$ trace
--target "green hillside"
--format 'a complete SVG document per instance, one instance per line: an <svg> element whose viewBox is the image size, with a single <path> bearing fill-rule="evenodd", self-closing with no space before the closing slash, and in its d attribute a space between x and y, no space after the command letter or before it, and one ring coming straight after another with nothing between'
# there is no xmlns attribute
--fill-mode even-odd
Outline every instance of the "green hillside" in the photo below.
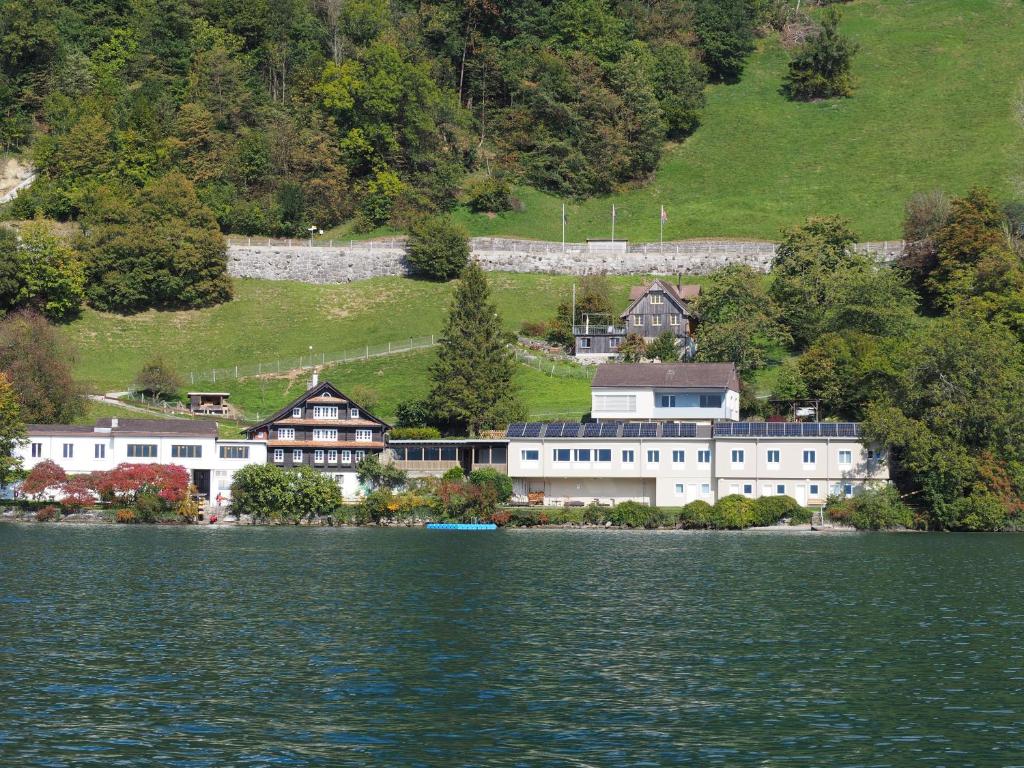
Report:
<svg viewBox="0 0 1024 768"><path fill-rule="evenodd" d="M665 239L716 236L777 239L779 229L812 214L836 213L848 218L863 239L898 239L903 202L915 191L942 188L957 194L976 184L988 185L1000 196L1009 196L1024 174L1024 128L1014 120L1014 102L1024 78L1020 41L1024 31L1024 4L999 0L860 0L842 6L842 30L862 46L854 61L856 88L853 98L815 103L789 103L778 91L789 58L775 38L763 40L737 85L710 86L701 126L691 138L666 152L652 183L618 195L568 205L569 240L610 235L610 204L618 206L617 236L639 241L657 241L659 204L668 210ZM560 239L559 199L527 189L520 190L526 211L492 217L460 211L459 216L475 235L512 235L553 240Z"/></svg>

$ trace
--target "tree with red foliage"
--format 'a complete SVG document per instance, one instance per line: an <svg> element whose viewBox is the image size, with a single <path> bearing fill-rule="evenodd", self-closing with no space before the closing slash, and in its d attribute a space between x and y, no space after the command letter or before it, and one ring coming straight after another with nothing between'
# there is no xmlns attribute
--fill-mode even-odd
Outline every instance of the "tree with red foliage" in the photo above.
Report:
<svg viewBox="0 0 1024 768"><path fill-rule="evenodd" d="M92 488L91 477L86 475L74 475L66 479L61 485L62 503L65 507L78 508L91 506L96 503L96 497Z"/></svg>
<svg viewBox="0 0 1024 768"><path fill-rule="evenodd" d="M150 491L155 493L168 504L178 503L187 495L190 479L188 471L179 465L122 463L110 471L92 473L92 487L105 499L132 503L140 492Z"/></svg>
<svg viewBox="0 0 1024 768"><path fill-rule="evenodd" d="M21 488L22 492L29 495L37 495L43 493L49 488L58 488L62 486L67 478L65 471L57 464L51 460L46 460L34 466L22 483Z"/></svg>

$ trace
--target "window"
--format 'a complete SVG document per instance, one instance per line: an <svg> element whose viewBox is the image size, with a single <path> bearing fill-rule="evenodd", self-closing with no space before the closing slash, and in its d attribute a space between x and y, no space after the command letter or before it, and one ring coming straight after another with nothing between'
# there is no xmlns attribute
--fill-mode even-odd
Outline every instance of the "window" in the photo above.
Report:
<svg viewBox="0 0 1024 768"><path fill-rule="evenodd" d="M660 451L656 450L647 450L647 463L660 463Z"/></svg>
<svg viewBox="0 0 1024 768"><path fill-rule="evenodd" d="M631 464L635 462L635 452L632 450L622 450L622 463L627 464Z"/></svg>
<svg viewBox="0 0 1024 768"><path fill-rule="evenodd" d="M366 455L365 450L356 450L354 456L355 462L358 463L364 459Z"/></svg>
<svg viewBox="0 0 1024 768"><path fill-rule="evenodd" d="M816 464L816 451L812 450L803 450L803 466L812 466Z"/></svg>
<svg viewBox="0 0 1024 768"><path fill-rule="evenodd" d="M776 465L780 463L780 450L767 450L767 463L771 465L772 464L776 464Z"/></svg>
<svg viewBox="0 0 1024 768"><path fill-rule="evenodd" d="M105 445L101 443L96 443L94 446L94 459L105 459Z"/></svg>
<svg viewBox="0 0 1024 768"><path fill-rule="evenodd" d="M523 462L535 462L539 461L539 450L527 449L529 450L522 450L521 457Z"/></svg>
<svg viewBox="0 0 1024 768"><path fill-rule="evenodd" d="M355 432L355 442L372 442L372 430L368 429L357 429Z"/></svg>
<svg viewBox="0 0 1024 768"><path fill-rule="evenodd" d="M313 418L319 420L338 419L339 413L339 408L336 406L314 406L313 411Z"/></svg>
<svg viewBox="0 0 1024 768"><path fill-rule="evenodd" d="M698 464L709 464L711 461L711 450L699 450L697 453L697 458Z"/></svg>
<svg viewBox="0 0 1024 768"><path fill-rule="evenodd" d="M668 317L670 326L679 326L679 315L675 314L670 314Z"/></svg>
<svg viewBox="0 0 1024 768"><path fill-rule="evenodd" d="M63 458L73 458L74 454L74 445L66 442L63 446Z"/></svg>
<svg viewBox="0 0 1024 768"><path fill-rule="evenodd" d="M273 455L273 461L276 463L284 463L284 450L279 448L274 450Z"/></svg>
<svg viewBox="0 0 1024 768"><path fill-rule="evenodd" d="M611 449L595 449L594 452L595 456L595 460L599 462L611 462L612 453Z"/></svg>
<svg viewBox="0 0 1024 768"><path fill-rule="evenodd" d="M295 428L282 428L277 428L277 436L279 440L295 440Z"/></svg>
<svg viewBox="0 0 1024 768"><path fill-rule="evenodd" d="M570 449L553 449L553 461L558 462L566 462L570 461L571 453Z"/></svg>
<svg viewBox="0 0 1024 768"><path fill-rule="evenodd" d="M313 441L337 441L338 437L338 429L313 429Z"/></svg>
<svg viewBox="0 0 1024 768"><path fill-rule="evenodd" d="M675 486L675 493L677 496L681 496L685 495L685 485L678 482Z"/></svg>
<svg viewBox="0 0 1024 768"><path fill-rule="evenodd" d="M171 451L172 458L202 458L202 446L196 445L172 445Z"/></svg>
<svg viewBox="0 0 1024 768"><path fill-rule="evenodd" d="M676 464L681 464L685 463L685 451L681 450L674 450L672 453L672 462Z"/></svg>
<svg viewBox="0 0 1024 768"><path fill-rule="evenodd" d="M42 443L31 443L31 456L34 458L38 458L42 456Z"/></svg>
<svg viewBox="0 0 1024 768"><path fill-rule="evenodd" d="M610 337L608 340L610 350L611 349L616 349L619 347L620 339L617 337Z"/></svg>
<svg viewBox="0 0 1024 768"><path fill-rule="evenodd" d="M220 448L220 458L225 459L249 459L249 446L238 446L222 445Z"/></svg>
<svg viewBox="0 0 1024 768"><path fill-rule="evenodd" d="M593 411L613 411L636 412L636 395L597 394L593 396Z"/></svg>
<svg viewBox="0 0 1024 768"><path fill-rule="evenodd" d="M293 449L292 454L292 459L293 463L303 463L303 449Z"/></svg>
<svg viewBox="0 0 1024 768"><path fill-rule="evenodd" d="M776 495L786 495L786 488L785 484L777 484L775 489Z"/></svg>
<svg viewBox="0 0 1024 768"><path fill-rule="evenodd" d="M292 418L302 418L303 412L301 407L294 407L292 410Z"/></svg>
<svg viewBox="0 0 1024 768"><path fill-rule="evenodd" d="M359 408L353 407L349 410L350 419L360 419L360 412Z"/></svg>
<svg viewBox="0 0 1024 768"><path fill-rule="evenodd" d="M745 458L745 454L744 450L731 450L731 463L734 465L743 465Z"/></svg>
<svg viewBox="0 0 1024 768"><path fill-rule="evenodd" d="M843 485L843 492L844 496L848 498L853 496L853 485L848 483Z"/></svg>
<svg viewBox="0 0 1024 768"><path fill-rule="evenodd" d="M650 296L650 303L653 305L658 305L663 304L663 295L659 293L651 293Z"/></svg>
<svg viewBox="0 0 1024 768"><path fill-rule="evenodd" d="M841 450L838 454L838 461L840 465L848 466L852 464L852 452L848 450Z"/></svg>
<svg viewBox="0 0 1024 768"><path fill-rule="evenodd" d="M752 484L743 484L743 495L748 496L753 496L753 488Z"/></svg>
<svg viewBox="0 0 1024 768"><path fill-rule="evenodd" d="M325 457L325 451L321 449L314 450L314 463L320 464L324 463Z"/></svg>
<svg viewBox="0 0 1024 768"><path fill-rule="evenodd" d="M130 458L153 458L157 457L157 444L128 444L127 449L127 456Z"/></svg>
<svg viewBox="0 0 1024 768"><path fill-rule="evenodd" d="M579 338L579 344L581 349L587 349L591 348L591 339L586 337Z"/></svg>
<svg viewBox="0 0 1024 768"><path fill-rule="evenodd" d="M327 453L327 462L330 464L337 464L338 460L338 450L329 450Z"/></svg>
<svg viewBox="0 0 1024 768"><path fill-rule="evenodd" d="M507 464L507 447L502 445L500 446L494 446L491 451L491 460L493 464ZM456 448L446 448L443 450L447 451L450 450L451 452L450 460L456 460ZM445 458L444 454L441 458Z"/></svg>
<svg viewBox="0 0 1024 768"><path fill-rule="evenodd" d="M810 484L809 487L809 496L812 498L819 498L819 484Z"/></svg>
<svg viewBox="0 0 1024 768"><path fill-rule="evenodd" d="M641 315L633 315L633 322L634 326L641 326L643 325L643 321Z"/></svg>
<svg viewBox="0 0 1024 768"><path fill-rule="evenodd" d="M676 396L674 395L660 394L660 407L665 408L676 408Z"/></svg>
<svg viewBox="0 0 1024 768"><path fill-rule="evenodd" d="M591 449L575 449L574 454L575 452L574 460L578 462L591 462Z"/></svg>
<svg viewBox="0 0 1024 768"><path fill-rule="evenodd" d="M662 326L662 320L661 316L657 315L653 315L651 321L652 326Z"/></svg>
<svg viewBox="0 0 1024 768"><path fill-rule="evenodd" d="M722 404L722 396L719 394L701 394L699 397L699 407L704 408L720 408Z"/></svg>
<svg viewBox="0 0 1024 768"><path fill-rule="evenodd" d="M711 492L711 488L710 484L705 483L700 485L700 491L701 495L706 496L710 496Z"/></svg>
<svg viewBox="0 0 1024 768"><path fill-rule="evenodd" d="M341 463L346 465L351 464L352 458L351 451L347 450L343 450L341 453Z"/></svg>

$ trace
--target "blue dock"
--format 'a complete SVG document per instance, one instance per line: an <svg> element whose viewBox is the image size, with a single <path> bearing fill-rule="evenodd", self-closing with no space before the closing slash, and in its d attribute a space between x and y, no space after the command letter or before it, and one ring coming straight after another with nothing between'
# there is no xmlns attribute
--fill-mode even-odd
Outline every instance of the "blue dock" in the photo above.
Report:
<svg viewBox="0 0 1024 768"><path fill-rule="evenodd" d="M452 530L473 531L496 530L498 526L494 523L428 523L426 526L427 529L438 530Z"/></svg>

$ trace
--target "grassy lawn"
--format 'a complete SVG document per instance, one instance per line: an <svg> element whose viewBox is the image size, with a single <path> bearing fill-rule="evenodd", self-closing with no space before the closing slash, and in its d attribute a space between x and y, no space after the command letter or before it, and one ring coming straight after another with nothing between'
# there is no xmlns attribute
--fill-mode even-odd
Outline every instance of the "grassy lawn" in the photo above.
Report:
<svg viewBox="0 0 1024 768"><path fill-rule="evenodd" d="M314 285L281 281L236 280L236 299L221 306L201 310L174 312L151 311L131 316L104 314L87 308L79 319L63 328L77 354L75 373L92 392L126 389L146 360L159 354L183 375L188 386L188 372L290 358L294 361L312 345L315 353L330 353L440 332L454 286L389 276L350 284ZM489 279L494 297L507 327L516 331L524 320L542 320L551 317L562 295L570 289L572 276L490 273ZM650 279L639 276L611 278L617 306L625 307L630 286Z"/></svg>
<svg viewBox="0 0 1024 768"><path fill-rule="evenodd" d="M976 183L992 187L1000 196L1009 196L1024 176L1024 131L1013 119L1013 102L1024 75L1020 44L1024 28L1024 3L994 0L857 0L842 6L842 30L862 46L853 63L857 89L851 99L808 104L788 102L777 92L789 57L775 40L764 40L738 85L711 87L701 129L684 144L668 149L653 182L610 198L568 204L568 239L610 236L610 204L618 206L617 236L639 241L657 241L659 205L667 209L666 239L715 236L777 239L779 229L812 214L833 213L848 217L862 239L898 239L903 204L914 191L942 188L958 194ZM458 215L475 235L511 235L550 240L560 240L560 200L535 191L520 189L526 211L490 217L460 211Z"/></svg>

